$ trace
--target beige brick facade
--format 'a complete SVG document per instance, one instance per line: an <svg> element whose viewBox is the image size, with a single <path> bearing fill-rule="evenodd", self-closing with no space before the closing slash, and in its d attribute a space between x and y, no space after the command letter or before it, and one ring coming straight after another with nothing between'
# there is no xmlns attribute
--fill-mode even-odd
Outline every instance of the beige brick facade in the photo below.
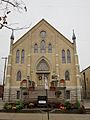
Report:
<svg viewBox="0 0 90 120"><path fill-rule="evenodd" d="M70 92L70 97L69 99L70 101L81 100L81 94L80 75L78 59L78 56L76 50L76 44L75 40L77 40L73 38L73 42L71 42L59 32L52 26L46 21L43 19L30 30L23 36L17 41L14 43L13 44L14 39L12 36L11 38L10 53L8 59L7 71L5 87L4 92L4 97L6 101L9 100L16 100L17 98L17 91L20 91L21 94L20 87L20 85L21 81L25 79L27 80L27 77L29 77L29 79L35 82L35 88L37 88L39 86L44 86L45 82L45 78L47 78L47 83L49 87L50 88L52 80L52 76L55 74L57 77L55 80L59 81L56 87L60 87L60 80L63 79L65 80L65 85L65 91L69 90ZM17 80L17 72L20 71L21 73L21 80ZM65 75L66 70L68 75L66 75L66 77L69 77L69 80L66 80ZM22 50L24 50L24 55L21 56ZM17 50L19 50L19 56L18 54L16 55ZM18 61L20 62L16 63L16 60ZM64 51L64 53L61 52ZM24 61L21 60L23 59ZM69 54L68 52L69 50ZM41 80L40 78L41 76Z"/></svg>

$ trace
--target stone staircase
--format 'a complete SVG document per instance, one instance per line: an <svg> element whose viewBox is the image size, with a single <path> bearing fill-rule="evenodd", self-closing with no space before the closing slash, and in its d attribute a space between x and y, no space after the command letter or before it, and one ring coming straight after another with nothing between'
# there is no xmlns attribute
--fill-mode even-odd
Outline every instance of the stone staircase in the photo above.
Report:
<svg viewBox="0 0 90 120"><path fill-rule="evenodd" d="M90 114L90 108L86 108L85 110L86 114Z"/></svg>
<svg viewBox="0 0 90 120"><path fill-rule="evenodd" d="M38 96L46 96L46 91L44 87L45 86L39 86L34 89L36 90L30 91L29 92L28 100L30 101L33 100L31 101L36 100L37 100ZM55 91L53 91L47 90L48 100L48 101L55 100L56 96L55 98Z"/></svg>

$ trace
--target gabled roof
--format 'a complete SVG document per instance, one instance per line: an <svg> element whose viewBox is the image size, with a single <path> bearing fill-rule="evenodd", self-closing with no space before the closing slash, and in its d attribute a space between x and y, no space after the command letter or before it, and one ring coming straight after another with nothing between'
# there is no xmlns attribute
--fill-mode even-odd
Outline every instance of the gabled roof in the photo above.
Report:
<svg viewBox="0 0 90 120"><path fill-rule="evenodd" d="M35 25L27 32L20 38L13 44L15 44L26 35L31 31L42 22L44 22L50 26L51 27L57 32L64 38L71 44L73 43L69 40L62 34L54 27L44 19L43 19L40 21Z"/></svg>
<svg viewBox="0 0 90 120"><path fill-rule="evenodd" d="M82 73L90 68L90 66L88 66L88 67L81 71L81 73Z"/></svg>

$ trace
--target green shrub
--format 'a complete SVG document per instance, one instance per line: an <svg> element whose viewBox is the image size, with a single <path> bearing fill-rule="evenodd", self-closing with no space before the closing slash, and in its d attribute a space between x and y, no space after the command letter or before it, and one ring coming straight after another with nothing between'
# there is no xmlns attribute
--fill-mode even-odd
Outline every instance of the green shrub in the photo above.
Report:
<svg viewBox="0 0 90 120"><path fill-rule="evenodd" d="M68 101L67 100L64 104L66 108L67 109L71 109L71 103Z"/></svg>
<svg viewBox="0 0 90 120"><path fill-rule="evenodd" d="M24 105L22 101L15 101L17 102L9 103L5 103L3 108L5 109L3 110L20 110L24 108Z"/></svg>
<svg viewBox="0 0 90 120"><path fill-rule="evenodd" d="M4 109L7 110L11 110L12 109L12 105L9 103L5 103L4 105Z"/></svg>
<svg viewBox="0 0 90 120"><path fill-rule="evenodd" d="M58 97L63 93L60 91L56 91L55 94L56 97Z"/></svg>
<svg viewBox="0 0 90 120"><path fill-rule="evenodd" d="M79 109L80 107L80 102L78 101L77 100L75 104L74 102L74 107L75 109Z"/></svg>
<svg viewBox="0 0 90 120"><path fill-rule="evenodd" d="M21 101L16 101L15 105L16 103L16 109L19 110L24 108L24 103Z"/></svg>

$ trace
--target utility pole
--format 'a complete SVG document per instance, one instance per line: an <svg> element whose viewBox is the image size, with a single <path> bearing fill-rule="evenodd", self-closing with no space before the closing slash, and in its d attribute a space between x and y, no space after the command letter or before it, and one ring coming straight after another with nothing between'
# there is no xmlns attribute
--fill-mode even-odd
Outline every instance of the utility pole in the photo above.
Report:
<svg viewBox="0 0 90 120"><path fill-rule="evenodd" d="M3 77L3 88L2 99L3 101L4 93L4 86L6 74L6 69L7 57L3 57L1 58L5 60L4 64L4 68Z"/></svg>

